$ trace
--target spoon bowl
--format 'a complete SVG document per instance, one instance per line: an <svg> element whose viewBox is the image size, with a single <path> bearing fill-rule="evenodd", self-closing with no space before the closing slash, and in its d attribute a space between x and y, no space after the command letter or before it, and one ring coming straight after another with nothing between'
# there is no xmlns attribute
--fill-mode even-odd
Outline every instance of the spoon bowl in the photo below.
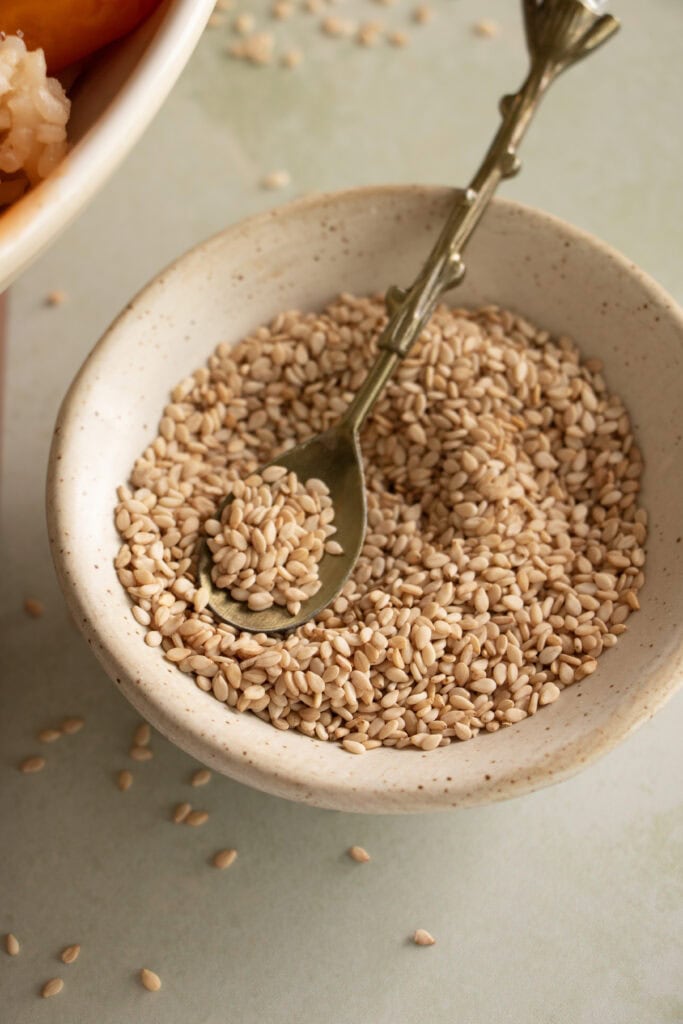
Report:
<svg viewBox="0 0 683 1024"><path fill-rule="evenodd" d="M201 585L210 592L209 609L224 621L238 629L255 633L289 633L314 617L334 600L345 584L361 551L365 531L366 511L365 489L360 449L357 433L343 420L339 425L310 439L273 459L268 465L278 465L294 472L302 482L312 478L320 479L327 485L335 511L336 539L344 549L341 555L324 555L319 564L321 588L313 597L302 603L299 613L292 616L284 606L274 605L263 611L250 610L245 603L232 599L227 591L217 588L211 577L212 557L206 541L202 543L198 568Z"/></svg>

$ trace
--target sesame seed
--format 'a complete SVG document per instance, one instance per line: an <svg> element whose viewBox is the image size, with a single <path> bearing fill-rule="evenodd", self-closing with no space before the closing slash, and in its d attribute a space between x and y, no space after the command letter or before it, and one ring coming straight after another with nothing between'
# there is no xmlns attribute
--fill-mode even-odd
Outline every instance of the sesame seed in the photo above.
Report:
<svg viewBox="0 0 683 1024"><path fill-rule="evenodd" d="M291 183L290 173L285 170L276 170L267 174L262 181L262 188L269 190L277 190L285 188Z"/></svg>
<svg viewBox="0 0 683 1024"><path fill-rule="evenodd" d="M410 37L405 31L396 29L389 32L387 36L388 42L393 46L399 48L403 48L408 45L410 41Z"/></svg>
<svg viewBox="0 0 683 1024"><path fill-rule="evenodd" d="M493 38L499 34L500 26L494 21L491 19L485 18L476 22L473 26L473 31L475 35L484 38Z"/></svg>
<svg viewBox="0 0 683 1024"><path fill-rule="evenodd" d="M61 730L50 728L42 729L38 734L38 738L41 742L50 743L54 742L62 736Z"/></svg>
<svg viewBox="0 0 683 1024"><path fill-rule="evenodd" d="M83 718L77 717L70 717L63 720L60 727L63 734L68 735L73 735L81 731L85 723Z"/></svg>
<svg viewBox="0 0 683 1024"><path fill-rule="evenodd" d="M151 748L133 745L129 750L129 757L136 762L145 762L153 759L154 754Z"/></svg>
<svg viewBox="0 0 683 1024"><path fill-rule="evenodd" d="M355 861L359 863L364 863L369 862L371 858L367 851L362 846L352 846L348 851L349 856Z"/></svg>
<svg viewBox="0 0 683 1024"><path fill-rule="evenodd" d="M297 49L289 49L282 55L281 62L282 66L288 69L293 69L299 66L303 61L303 53Z"/></svg>
<svg viewBox="0 0 683 1024"><path fill-rule="evenodd" d="M427 931L423 929L417 929L413 936L413 941L416 945L423 946L429 946L434 945L436 941L432 935Z"/></svg>
<svg viewBox="0 0 683 1024"><path fill-rule="evenodd" d="M172 817L173 822L177 824L183 823L191 812L192 810L191 805L187 802L182 802L176 806L173 812Z"/></svg>
<svg viewBox="0 0 683 1024"><path fill-rule="evenodd" d="M63 962L68 965L73 963L77 960L81 950L81 946L77 944L66 946L61 952L60 957Z"/></svg>
<svg viewBox="0 0 683 1024"><path fill-rule="evenodd" d="M59 994L63 990L64 984L63 979L56 977L47 981L43 986L41 990L41 996L44 998L49 998Z"/></svg>
<svg viewBox="0 0 683 1024"><path fill-rule="evenodd" d="M252 14L247 13L243 13L236 16L233 22L233 28L236 33L245 36L252 32L255 26L255 20Z"/></svg>
<svg viewBox="0 0 683 1024"><path fill-rule="evenodd" d="M124 792L131 788L134 778L132 773L128 770L120 770L117 775L117 786L119 790Z"/></svg>
<svg viewBox="0 0 683 1024"><path fill-rule="evenodd" d="M13 956L17 956L20 952L20 943L14 934L8 933L5 937L5 948L8 955Z"/></svg>
<svg viewBox="0 0 683 1024"><path fill-rule="evenodd" d="M22 761L19 766L20 771L25 774L32 774L42 771L46 764L46 759L41 756L31 756Z"/></svg>
<svg viewBox="0 0 683 1024"><path fill-rule="evenodd" d="M66 291L59 289L54 289L49 292L46 297L46 305L54 307L63 305L68 299L68 294Z"/></svg>
<svg viewBox="0 0 683 1024"><path fill-rule="evenodd" d="M412 17L414 22L421 25L427 24L433 20L434 14L433 8L426 4L419 4L413 11Z"/></svg>
<svg viewBox="0 0 683 1024"><path fill-rule="evenodd" d="M148 723L144 722L139 724L136 728L133 735L133 745L140 747L144 747L149 744L151 737L151 729Z"/></svg>
<svg viewBox="0 0 683 1024"><path fill-rule="evenodd" d="M186 816L184 820L185 824L194 827L199 827L205 824L209 817L208 811L190 811Z"/></svg>
<svg viewBox="0 0 683 1024"><path fill-rule="evenodd" d="M212 860L213 867L223 870L232 866L238 855L236 849L224 849L216 853Z"/></svg>
<svg viewBox="0 0 683 1024"><path fill-rule="evenodd" d="M286 20L290 18L294 12L294 5L286 0L278 0L271 6L271 16L277 20Z"/></svg>
<svg viewBox="0 0 683 1024"><path fill-rule="evenodd" d="M212 773L207 769L199 769L192 774L191 783L192 786L197 787L206 785L212 779Z"/></svg>
<svg viewBox="0 0 683 1024"><path fill-rule="evenodd" d="M153 971L147 968L142 968L140 971L140 979L141 983L145 989L151 992L156 992L160 990L162 986L161 978Z"/></svg>
<svg viewBox="0 0 683 1024"><path fill-rule="evenodd" d="M24 611L30 616L34 618L40 618L44 614L45 608L44 604L36 598L27 598L24 602Z"/></svg>

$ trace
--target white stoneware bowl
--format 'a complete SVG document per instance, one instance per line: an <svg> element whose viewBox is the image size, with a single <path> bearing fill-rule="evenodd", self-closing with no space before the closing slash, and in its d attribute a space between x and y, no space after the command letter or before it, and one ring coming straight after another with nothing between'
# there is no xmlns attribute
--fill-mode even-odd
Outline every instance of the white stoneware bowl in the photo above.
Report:
<svg viewBox="0 0 683 1024"><path fill-rule="evenodd" d="M168 0L135 31L95 56L73 86L69 138L72 148L55 172L0 215L0 292L76 217L124 158L157 112L189 58L214 6L215 0Z"/></svg>
<svg viewBox="0 0 683 1024"><path fill-rule="evenodd" d="M608 751L661 706L680 682L683 646L683 491L681 410L683 406L683 313L651 279L601 242L541 212L500 200L491 205L467 253L468 277L453 299L459 304L497 303L520 312L545 329L575 337L585 354L605 359L608 384L625 398L647 461L643 499L652 517L643 604L616 648L606 653L593 676L563 692L560 700L515 727L428 753L382 749L355 758L333 745L274 729L253 716L230 711L146 645L112 565L118 544L112 516L116 485L125 480L135 458L155 435L158 418L172 385L203 363L218 341L236 340L283 308L319 309L342 290L363 294L410 281L444 219L451 193L439 188L390 187L365 189L305 199L230 228L179 259L138 295L95 348L68 392L56 426L48 483L48 520L54 559L66 598L91 647L123 694L162 733L211 768L271 793L324 807L367 812L413 812L480 804L514 796L565 778Z"/></svg>

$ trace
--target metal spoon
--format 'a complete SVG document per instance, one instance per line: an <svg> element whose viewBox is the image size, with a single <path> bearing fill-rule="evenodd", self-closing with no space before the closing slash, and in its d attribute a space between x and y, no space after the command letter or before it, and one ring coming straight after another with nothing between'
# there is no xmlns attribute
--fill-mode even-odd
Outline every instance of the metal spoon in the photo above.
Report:
<svg viewBox="0 0 683 1024"><path fill-rule="evenodd" d="M253 611L215 586L211 577L212 556L204 542L199 557L199 580L210 592L209 608L217 617L240 630L268 633L286 633L309 621L334 600L351 573L362 548L366 523L366 496L358 433L390 376L418 338L442 295L461 281L466 271L461 254L501 180L516 174L520 167L516 150L545 91L559 73L596 49L620 27L617 19L603 14L601 0L522 0L530 68L518 93L504 96L500 104L502 122L477 173L466 190L456 192L451 211L438 240L414 283L408 289L390 288L385 296L389 320L378 342L379 355L347 411L335 427L276 457L272 462L295 472L302 483L315 476L327 484L335 510L336 537L343 549L343 555L324 555L319 565L320 591L302 605L296 617L277 605L263 611Z"/></svg>

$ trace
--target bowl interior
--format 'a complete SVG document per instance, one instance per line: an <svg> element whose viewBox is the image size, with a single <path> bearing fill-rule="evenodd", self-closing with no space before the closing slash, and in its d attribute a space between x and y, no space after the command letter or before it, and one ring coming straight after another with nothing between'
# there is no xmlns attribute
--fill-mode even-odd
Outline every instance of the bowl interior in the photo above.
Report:
<svg viewBox="0 0 683 1024"><path fill-rule="evenodd" d="M452 300L459 305L498 304L521 313L541 327L574 337L585 355L603 358L608 385L626 399L646 461L644 501L652 519L642 607L616 648L606 653L592 677L566 690L559 701L517 727L428 753L383 749L355 758L333 745L274 730L253 716L231 712L146 646L112 566L117 543L112 514L116 486L126 479L135 457L154 436L170 387L204 361L218 342L233 341L285 308L319 309L341 291L368 293L410 281L444 219L451 192L432 188L375 188L307 199L233 227L179 259L139 295L94 350L66 397L56 430L48 487L50 533L57 570L76 618L110 675L141 713L177 744L215 769L276 794L325 806L358 811L413 811L480 803L515 795L566 776L605 751L656 710L677 685L681 670L683 607L683 545L679 511L683 498L679 410L683 404L683 317L673 302L639 270L596 240L540 212L498 199L489 210L467 252L468 275Z"/></svg>

